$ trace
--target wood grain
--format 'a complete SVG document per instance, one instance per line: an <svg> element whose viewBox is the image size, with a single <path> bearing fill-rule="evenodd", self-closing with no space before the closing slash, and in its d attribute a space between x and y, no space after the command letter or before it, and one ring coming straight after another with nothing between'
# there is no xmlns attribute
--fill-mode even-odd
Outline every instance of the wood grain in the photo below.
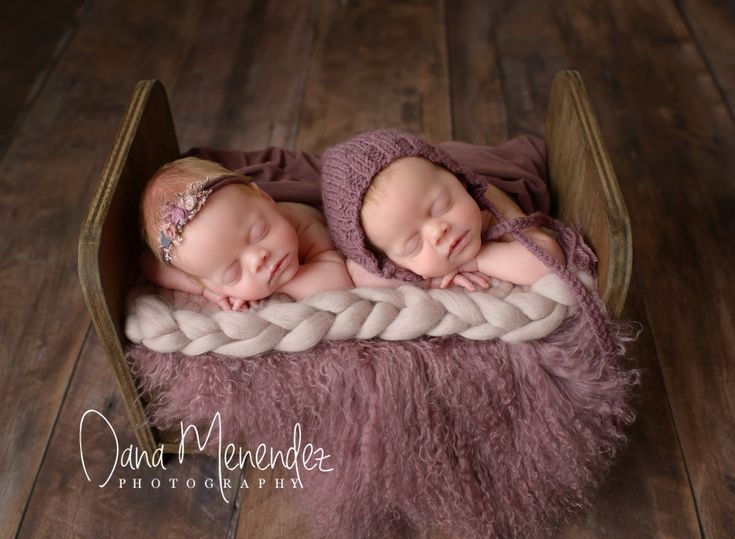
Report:
<svg viewBox="0 0 735 539"><path fill-rule="evenodd" d="M246 479L250 488L243 492L236 533L233 537L240 539L248 539L254 537L265 539L277 539L302 537L306 538L317 537L314 531L308 515L302 509L309 494L309 480L304 481L303 488L292 488L289 478L294 477L293 473L280 466L273 470L260 471L252 468L247 469ZM283 488L276 486L276 481L283 478ZM259 487L259 479L264 481L263 487Z"/></svg>
<svg viewBox="0 0 735 539"><path fill-rule="evenodd" d="M499 145L508 139L508 122L503 94L503 78L497 55L499 51L495 42L497 18L487 2L480 2L473 0L456 0L447 5L447 39L450 70L451 108L454 139L480 145Z"/></svg>
<svg viewBox="0 0 735 539"><path fill-rule="evenodd" d="M152 453L156 442L144 414L144 401L140 399L128 363L124 357L126 296L137 274L137 261L143 242L138 230L139 201L146 180L162 165L177 158L179 150L165 90L159 81L149 80L137 83L125 111L80 232L78 262L80 283L97 334L100 338L128 410L129 416L141 448Z"/></svg>
<svg viewBox="0 0 735 539"><path fill-rule="evenodd" d="M691 32L713 76L715 83L722 92L730 116L735 120L735 41L732 37L735 24L735 6L731 0L678 0L677 2L687 25Z"/></svg>
<svg viewBox="0 0 735 539"><path fill-rule="evenodd" d="M237 2L218 0L209 3L196 30L196 40L187 57L176 85L171 87L172 109L183 151L195 145L206 145L217 148L247 150L259 149L269 146L294 147L309 56L311 50L317 7L314 0L289 1L287 8L276 2Z"/></svg>
<svg viewBox="0 0 735 539"><path fill-rule="evenodd" d="M444 4L439 0L421 0L413 2L338 2L323 0L320 5L318 22L303 102L301 125L298 138L298 147L310 152L320 152L327 147L362 131L387 127L400 127L437 142L451 138L444 15Z"/></svg>
<svg viewBox="0 0 735 539"><path fill-rule="evenodd" d="M3 2L2 17L0 21L0 95L4 96L0 103L0 155L2 155L15 130L19 128L27 111L37 96L59 57L63 54L66 46L76 30L83 13L83 0L41 0L35 3L33 9L29 9L28 3L21 0L7 0Z"/></svg>
<svg viewBox="0 0 735 539"><path fill-rule="evenodd" d="M604 99L613 97L626 111L624 123L611 107L601 112L612 136L620 142L629 159L620 158L619 174L628 179L623 187L633 220L640 271L639 279L676 426L693 490L702 529L707 538L732 537L735 533L735 491L732 480L735 475L735 439L730 425L735 423L731 378L735 375L731 352L735 346L733 306L735 297L729 269L735 261L732 239L735 227L732 211L733 184L721 180L723 172L735 169L735 129L712 78L704 75L707 71L678 12L662 1L622 10L618 7L599 16L612 22L610 33L581 29L576 21L570 22L585 51L599 51L607 64L610 53L618 64L607 84L597 84L594 93ZM603 81L599 58L582 58L593 79ZM629 36L626 40L615 39L612 28Z"/></svg>
<svg viewBox="0 0 735 539"><path fill-rule="evenodd" d="M236 521L238 488L223 489L229 503L220 497L218 486L218 460L209 457L188 455L180 463L176 457L164 461L165 469L143 465L137 471L124 466L119 458L114 470L116 451L114 436L118 438L120 451L138 443L127 416L125 406L102 347L94 332L90 332L33 489L33 494L24 516L19 536L23 538L55 537L177 537L185 538L223 537ZM111 423L114 433L96 413L86 417L83 426L84 459L91 481L87 480L81 465L79 433L82 416L86 410L97 410ZM223 469L223 477L231 481L231 485L240 485L240 471ZM100 488L110 473L112 477L109 483ZM134 479L140 480L138 489L134 483Z"/></svg>
<svg viewBox="0 0 735 539"><path fill-rule="evenodd" d="M619 317L627 294L632 268L632 240L629 216L597 122L591 107L586 89L579 73L574 70L563 70L555 75L549 99L544 135L546 144L550 190L553 202L551 211L562 220L580 228L598 258L597 271L599 293L612 317Z"/></svg>

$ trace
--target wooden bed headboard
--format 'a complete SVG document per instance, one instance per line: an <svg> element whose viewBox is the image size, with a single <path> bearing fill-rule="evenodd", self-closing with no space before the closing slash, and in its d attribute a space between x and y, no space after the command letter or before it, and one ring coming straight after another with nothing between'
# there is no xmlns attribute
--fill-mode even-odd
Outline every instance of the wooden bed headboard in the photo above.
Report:
<svg viewBox="0 0 735 539"><path fill-rule="evenodd" d="M137 274L137 258L143 244L138 231L138 204L145 182L163 164L178 158L180 152L165 88L158 80L147 80L137 83L114 140L113 147L104 167L98 186L81 229L78 250L78 268L81 285L94 326L110 361L125 402L141 448L152 452L159 443L145 418L143 404L138 397L138 392L123 352L127 340L124 333L125 297L131 285L131 277Z"/></svg>
<svg viewBox="0 0 735 539"><path fill-rule="evenodd" d="M610 161L581 76L577 71L569 70L557 73L553 83L547 113L545 132L551 190L555 216L568 223L578 225L598 257L598 290L613 318L620 316L626 298L632 271L632 236L629 215Z"/></svg>

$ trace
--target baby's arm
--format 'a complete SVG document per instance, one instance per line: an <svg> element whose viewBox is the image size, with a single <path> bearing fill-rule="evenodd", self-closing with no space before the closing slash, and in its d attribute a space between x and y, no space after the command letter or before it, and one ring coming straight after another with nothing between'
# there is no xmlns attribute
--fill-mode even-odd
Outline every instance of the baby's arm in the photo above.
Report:
<svg viewBox="0 0 735 539"><path fill-rule="evenodd" d="M461 268L462 271L478 271L484 274L517 284L524 285L531 285L539 278L551 271L547 266L518 241L492 241L484 244L475 259ZM550 236L540 231L524 231L531 240L561 263L564 264L564 255L556 241Z"/></svg>
<svg viewBox="0 0 735 539"><path fill-rule="evenodd" d="M221 309L228 310L235 307L230 305L228 297L224 294L217 293L208 289L202 284L197 282L182 271L172 266L167 266L161 263L150 250L146 249L139 257L139 264L143 273L147 280L160 287L177 290L199 295L203 295L205 298L218 304ZM235 310L239 310L243 307L241 305Z"/></svg>
<svg viewBox="0 0 735 539"><path fill-rule="evenodd" d="M487 275L518 284L531 284L551 270L509 233L503 236L500 241L493 241L485 243L481 248L474 262L461 269L465 271L479 271ZM493 206L506 218L520 217L525 215L521 209L508 196L495 186L490 185L486 192L486 196ZM524 234L545 251L562 264L565 264L565 256L559 245L552 236L537 227L531 227L524 230Z"/></svg>
<svg viewBox="0 0 735 539"><path fill-rule="evenodd" d="M161 263L150 250L146 249L139 257L139 264L143 273L147 280L160 287L202 295L204 286L201 284L197 283L184 272L172 266L167 266Z"/></svg>
<svg viewBox="0 0 735 539"><path fill-rule="evenodd" d="M278 290L298 300L323 291L348 289L354 286L345 265L345 259L336 249L328 233L326 226L320 213L311 207L299 205L290 212L299 240L299 257L304 261L293 278Z"/></svg>

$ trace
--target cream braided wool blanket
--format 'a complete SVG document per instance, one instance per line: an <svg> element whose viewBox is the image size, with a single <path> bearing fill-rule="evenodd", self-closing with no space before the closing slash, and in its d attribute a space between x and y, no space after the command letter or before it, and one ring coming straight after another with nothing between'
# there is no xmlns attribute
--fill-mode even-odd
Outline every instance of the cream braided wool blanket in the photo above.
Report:
<svg viewBox="0 0 735 539"><path fill-rule="evenodd" d="M423 336L446 336L456 334L472 340L500 339L507 342L518 342L542 338L556 329L567 317L576 312L577 302L569 287L553 273L549 273L530 286L524 287L496 280L488 290L469 292L462 289L438 289L424 290L413 285L405 285L396 289L380 288L356 288L351 290L321 293L300 301L281 296L272 297L255 309L245 312L223 311L201 297L160 289L156 295L143 287L134 288L129 295L125 332L130 341L161 353L180 352L191 356L211 352L234 357L249 357L268 351L298 352L311 348L323 340L369 339L376 338L388 341L408 340ZM576 275L588 290L595 286L591 274L579 271Z"/></svg>

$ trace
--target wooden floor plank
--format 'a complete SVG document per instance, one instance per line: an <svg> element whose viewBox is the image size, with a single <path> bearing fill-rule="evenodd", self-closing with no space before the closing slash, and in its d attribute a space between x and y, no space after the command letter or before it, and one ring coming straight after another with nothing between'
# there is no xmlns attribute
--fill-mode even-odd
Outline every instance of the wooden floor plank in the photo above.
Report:
<svg viewBox="0 0 735 539"><path fill-rule="evenodd" d="M290 481L294 474L280 466L273 470L260 471L248 468L246 477L250 488L243 492L236 535L237 539L248 539L256 537L262 539L309 538L317 537L308 515L303 509L305 500L309 497L309 483L305 480L303 488L292 488ZM283 479L283 488L276 485L276 479ZM265 482L262 488L257 488L261 479Z"/></svg>
<svg viewBox="0 0 735 539"><path fill-rule="evenodd" d="M200 1L183 7L177 2L159 2L154 5L144 2L97 2L91 8L8 147L0 166L2 251L0 304L5 314L0 337L0 403L7 419L0 426L0 459L3 480L0 484L0 529L15 534L89 325L76 271L78 231L114 133L133 86L136 80L159 73L170 84L173 64L194 33L186 28Z"/></svg>
<svg viewBox="0 0 735 539"><path fill-rule="evenodd" d="M388 1L341 3L323 0L320 5L318 26L305 92L298 146L308 151L318 152L361 131L387 127L400 127L425 136L432 140L445 140L451 137L443 2L439 0L424 0L402 3Z"/></svg>
<svg viewBox="0 0 735 539"><path fill-rule="evenodd" d="M186 455L181 463L175 455L164 463L165 468L142 465L141 469L133 470L123 466L122 452L137 442L113 374L96 334L90 331L35 485L18 538L60 537L178 537L183 538L224 537L236 521L237 507L235 500L238 490L234 488L224 489L229 504L219 496L217 459L203 456ZM84 418L82 441L85 465L91 481L87 480L81 461L79 431L83 413L88 410L97 410L111 423L114 433L97 414L92 413ZM223 476L233 485L239 485L240 472L224 470ZM116 460L115 436L119 442L120 457ZM105 484L106 478L111 474L111 481Z"/></svg>
<svg viewBox="0 0 735 539"><path fill-rule="evenodd" d="M197 145L231 149L257 149L269 146L294 147L308 60L314 29L317 5L314 0L291 1L287 10L277 3L217 1L210 2L198 29L196 43L187 58L176 86L170 89L172 96L172 109L182 150Z"/></svg>
<svg viewBox="0 0 735 539"><path fill-rule="evenodd" d="M679 0L677 1L698 45L727 101L730 116L735 120L735 40L732 36L735 25L735 7L730 0Z"/></svg>
<svg viewBox="0 0 735 539"><path fill-rule="evenodd" d="M447 7L447 35L452 105L453 138L477 144L494 145L500 144L508 139L508 122L503 94L502 77L497 57L498 49L495 41L496 29L496 18L486 2L460 0L449 3Z"/></svg>
<svg viewBox="0 0 735 539"><path fill-rule="evenodd" d="M638 278L650 326L704 534L708 537L729 537L735 534L735 490L730 486L735 475L735 456L731 428L735 417L729 381L735 375L733 321L734 290L729 284L733 258L732 239L735 229L732 213L733 183L728 180L735 169L735 131L719 92L675 4L665 1L613 4L571 0L541 7L536 2L516 2L498 11L497 44L508 53L500 54L511 135L537 123L534 94L548 90L554 71L562 67L578 67L586 81L631 215ZM533 32L512 31L524 24L537 29Z"/></svg>
<svg viewBox="0 0 735 539"><path fill-rule="evenodd" d="M2 17L0 21L0 94L3 98L0 102L0 154L1 156L13 132L17 128L28 108L76 29L83 11L84 0L42 0L34 4L34 8L30 10L27 2L20 0L6 0L3 4Z"/></svg>

